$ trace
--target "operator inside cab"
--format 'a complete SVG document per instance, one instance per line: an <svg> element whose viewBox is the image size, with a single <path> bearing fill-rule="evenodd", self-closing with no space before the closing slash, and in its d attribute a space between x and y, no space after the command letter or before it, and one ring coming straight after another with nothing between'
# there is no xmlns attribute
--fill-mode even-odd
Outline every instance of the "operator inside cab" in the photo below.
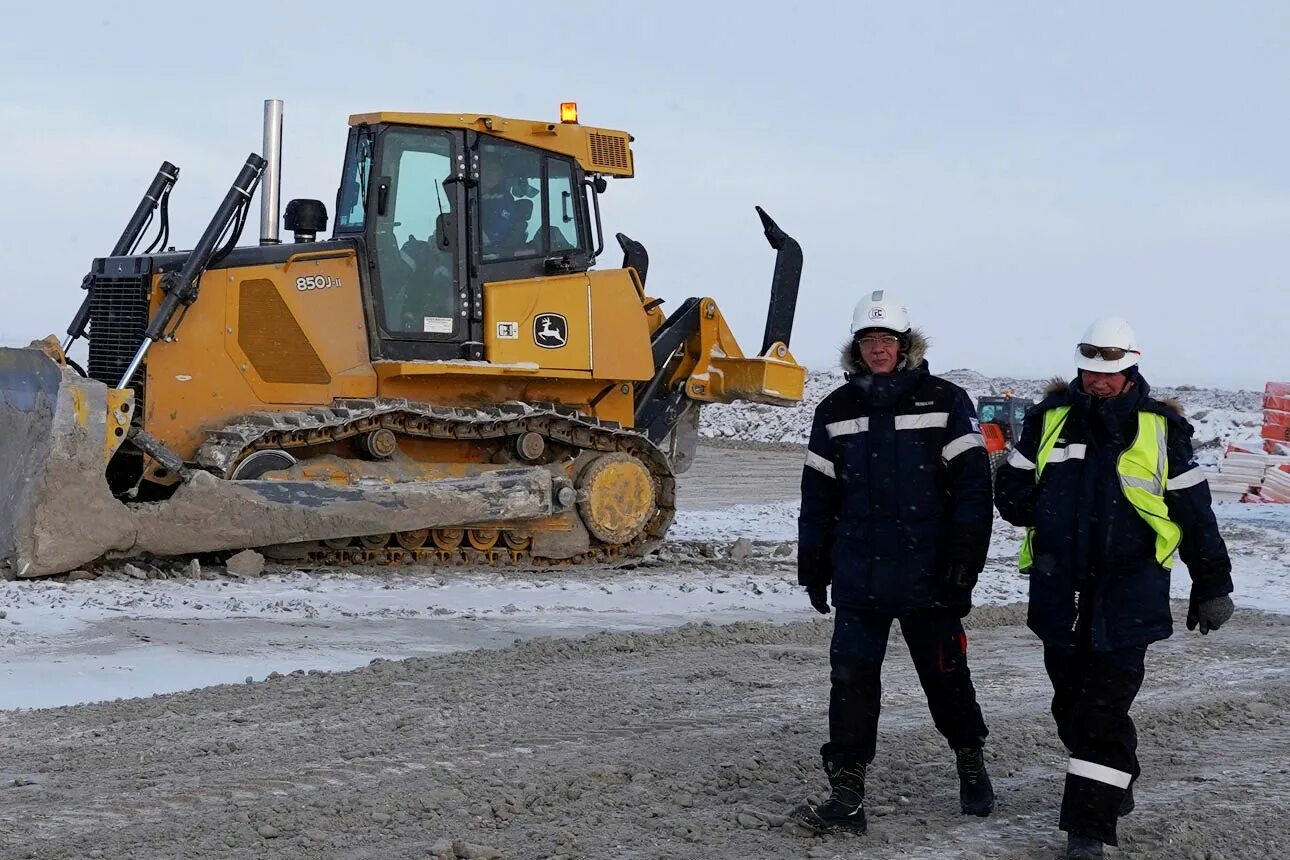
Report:
<svg viewBox="0 0 1290 860"><path fill-rule="evenodd" d="M481 173L480 220L483 258L487 261L538 255L539 249L530 241L534 238L535 202L541 187L541 156L537 153L509 146L485 144L481 147ZM540 224L542 214L537 212L536 222Z"/></svg>

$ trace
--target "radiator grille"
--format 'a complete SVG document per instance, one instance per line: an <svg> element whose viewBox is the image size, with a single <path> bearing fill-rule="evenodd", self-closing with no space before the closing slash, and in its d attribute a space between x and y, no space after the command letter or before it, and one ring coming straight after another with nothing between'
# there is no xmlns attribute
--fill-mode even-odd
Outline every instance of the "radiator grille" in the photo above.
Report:
<svg viewBox="0 0 1290 860"><path fill-rule="evenodd" d="M242 282L240 290L238 342L263 381L273 383L328 384L331 380L330 375L299 324L282 298L273 282L264 278Z"/></svg>
<svg viewBox="0 0 1290 860"><path fill-rule="evenodd" d="M603 167L624 170L630 169L627 141L625 137L610 135L598 132L590 132L589 137L592 162Z"/></svg>
<svg viewBox="0 0 1290 860"><path fill-rule="evenodd" d="M112 387L116 386L142 342L148 321L150 276L145 274L114 277L96 275L92 286L87 375ZM135 415L140 418L143 414L145 373L140 369L132 386L135 392Z"/></svg>

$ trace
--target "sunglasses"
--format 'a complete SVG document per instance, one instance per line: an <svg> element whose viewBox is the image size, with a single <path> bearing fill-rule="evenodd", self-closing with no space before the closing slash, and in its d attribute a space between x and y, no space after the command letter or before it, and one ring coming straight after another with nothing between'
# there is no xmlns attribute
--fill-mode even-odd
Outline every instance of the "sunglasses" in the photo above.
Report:
<svg viewBox="0 0 1290 860"><path fill-rule="evenodd" d="M871 335L859 338L858 342L862 345L869 347L873 347L879 345L890 346L895 345L899 342L899 338L894 335Z"/></svg>
<svg viewBox="0 0 1290 860"><path fill-rule="evenodd" d="M1095 358L1109 362L1121 360L1127 353L1140 354L1137 350L1128 350L1117 347L1101 347L1086 343L1079 343L1078 350L1084 358L1091 359Z"/></svg>

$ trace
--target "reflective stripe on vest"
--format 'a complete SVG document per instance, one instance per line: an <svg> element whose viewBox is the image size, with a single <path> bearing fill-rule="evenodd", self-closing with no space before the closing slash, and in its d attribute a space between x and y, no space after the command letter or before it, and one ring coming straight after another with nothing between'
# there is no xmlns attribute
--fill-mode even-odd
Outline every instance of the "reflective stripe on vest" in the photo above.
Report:
<svg viewBox="0 0 1290 860"><path fill-rule="evenodd" d="M1167 420L1158 413L1139 412L1138 433L1132 446L1121 453L1117 461L1117 468L1123 494L1156 534L1155 547L1156 561L1167 570L1172 568L1174 554L1181 541L1181 528L1171 520L1164 496L1168 481L1167 444Z"/></svg>
<svg viewBox="0 0 1290 860"><path fill-rule="evenodd" d="M1155 560L1167 570L1171 569L1175 552L1181 540L1181 528L1170 519L1164 493L1168 481L1167 466L1167 420L1159 414L1142 411L1138 413L1138 431L1132 445L1117 457L1117 471L1122 491L1126 499L1156 534L1155 547ZM1062 406L1047 411L1044 416L1043 430L1035 470L1035 479L1037 484L1047 463L1075 458L1052 458L1061 431L1069 415L1070 407ZM1018 563L1022 572L1027 572L1033 563L1032 541L1034 528L1027 528Z"/></svg>

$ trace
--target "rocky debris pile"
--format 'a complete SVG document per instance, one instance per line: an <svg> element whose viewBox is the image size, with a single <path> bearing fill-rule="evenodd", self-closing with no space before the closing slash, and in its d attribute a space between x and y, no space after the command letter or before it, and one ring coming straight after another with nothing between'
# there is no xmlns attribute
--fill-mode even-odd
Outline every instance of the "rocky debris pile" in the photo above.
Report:
<svg viewBox="0 0 1290 860"><path fill-rule="evenodd" d="M638 567L674 567L678 565L693 565L738 571L748 569L750 565L761 567L758 562L788 567L795 564L797 548L796 542L782 541L754 541L744 536L731 541L709 540L683 540L667 541L654 553L642 562Z"/></svg>
<svg viewBox="0 0 1290 860"><path fill-rule="evenodd" d="M802 404L788 408L741 402L705 406L701 413L700 432L704 438L736 440L744 442L806 444L814 409L825 396L845 381L841 371L808 372ZM1261 392L1185 386L1152 388L1155 396L1175 399L1183 406L1196 431L1195 442L1198 450L1214 452L1206 459L1212 463L1228 440L1258 436L1263 423ZM981 396L1002 394L1009 391L1016 395L1038 399L1049 380L1017 377L989 377L969 369L955 369L940 374L965 389L975 402Z"/></svg>
<svg viewBox="0 0 1290 860"><path fill-rule="evenodd" d="M253 550L245 550L232 556L222 563L212 561L204 565L199 558L153 559L138 559L121 564L104 563L87 569L77 569L66 573L43 578L47 582L74 582L100 579L110 581L174 580L181 579L210 581L224 579L242 579L258 577L265 573L284 572L290 568L270 567L263 555Z"/></svg>

